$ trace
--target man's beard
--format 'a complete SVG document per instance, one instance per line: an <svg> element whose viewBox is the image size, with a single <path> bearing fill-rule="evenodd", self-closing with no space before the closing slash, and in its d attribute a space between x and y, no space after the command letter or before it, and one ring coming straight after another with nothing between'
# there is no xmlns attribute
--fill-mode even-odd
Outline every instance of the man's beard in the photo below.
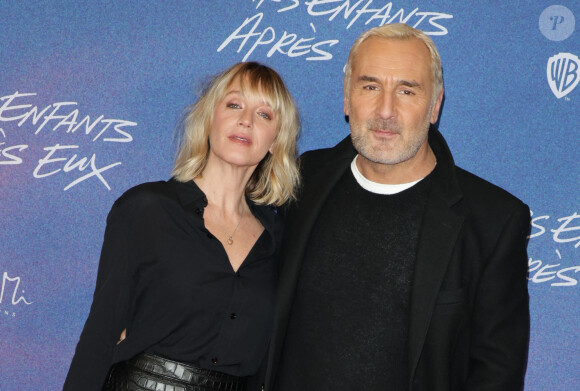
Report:
<svg viewBox="0 0 580 391"><path fill-rule="evenodd" d="M352 142L355 148L361 156L375 163L392 165L400 163L410 159L415 156L425 141L429 124L428 119L424 125L425 132L402 132L401 127L397 121L393 119L375 119L367 121L363 126L355 123L351 123L351 127L356 131L351 133ZM372 132L373 128L375 130L386 130L398 134L394 139L382 139L373 137ZM353 136L354 132L358 136Z"/></svg>

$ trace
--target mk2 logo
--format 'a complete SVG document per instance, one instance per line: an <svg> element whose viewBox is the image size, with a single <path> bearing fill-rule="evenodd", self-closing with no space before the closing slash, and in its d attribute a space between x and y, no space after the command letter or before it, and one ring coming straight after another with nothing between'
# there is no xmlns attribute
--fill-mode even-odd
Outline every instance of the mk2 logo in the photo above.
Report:
<svg viewBox="0 0 580 391"><path fill-rule="evenodd" d="M580 80L580 60L577 56L570 53L560 53L549 58L547 65L547 78L550 87L555 96L559 99L565 96L569 93L576 87Z"/></svg>

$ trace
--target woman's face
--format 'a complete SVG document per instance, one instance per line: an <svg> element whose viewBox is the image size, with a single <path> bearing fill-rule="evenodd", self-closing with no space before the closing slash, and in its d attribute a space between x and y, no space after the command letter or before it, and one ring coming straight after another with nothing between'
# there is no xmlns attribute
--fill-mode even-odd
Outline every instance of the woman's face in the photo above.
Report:
<svg viewBox="0 0 580 391"><path fill-rule="evenodd" d="M247 167L255 167L266 155L273 145L277 133L278 121L272 108L266 103L264 98L259 94L242 95L240 81L237 77L229 87L223 99L218 102L214 110L214 117L209 136L210 144L210 160L212 156L222 161L233 165Z"/></svg>

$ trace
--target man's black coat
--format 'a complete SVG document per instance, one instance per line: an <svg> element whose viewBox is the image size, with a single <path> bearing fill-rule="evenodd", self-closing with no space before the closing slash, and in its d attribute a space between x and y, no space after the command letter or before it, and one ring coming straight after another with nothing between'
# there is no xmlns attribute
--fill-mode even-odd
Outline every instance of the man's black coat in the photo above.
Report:
<svg viewBox="0 0 580 391"><path fill-rule="evenodd" d="M528 207L507 192L455 166L451 153L439 131L432 127L429 132L429 143L437 158L437 166L422 224L413 280L408 333L409 391L499 390L514 391L522 388L526 365L529 333L529 313L527 283L527 238L530 216ZM348 137L333 148L307 152L301 158L303 186L298 203L289 209L282 255L275 332L271 342L266 379L266 389L274 391L272 387L284 345L288 321L292 315L292 304L306 246L321 208L334 185L349 167L357 152Z"/></svg>

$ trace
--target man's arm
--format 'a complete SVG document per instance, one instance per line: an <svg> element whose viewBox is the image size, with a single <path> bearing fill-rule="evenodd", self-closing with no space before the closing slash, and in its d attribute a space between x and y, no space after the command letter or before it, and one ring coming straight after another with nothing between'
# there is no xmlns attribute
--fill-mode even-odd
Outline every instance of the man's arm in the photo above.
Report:
<svg viewBox="0 0 580 391"><path fill-rule="evenodd" d="M528 207L521 203L521 207L514 212L501 229L501 233L495 247L483 266L473 306L469 374L465 388L472 391L511 390L515 391L523 389L524 378L526 369L530 327L529 304L527 285L528 259L526 247L530 226L529 222L530 216Z"/></svg>

